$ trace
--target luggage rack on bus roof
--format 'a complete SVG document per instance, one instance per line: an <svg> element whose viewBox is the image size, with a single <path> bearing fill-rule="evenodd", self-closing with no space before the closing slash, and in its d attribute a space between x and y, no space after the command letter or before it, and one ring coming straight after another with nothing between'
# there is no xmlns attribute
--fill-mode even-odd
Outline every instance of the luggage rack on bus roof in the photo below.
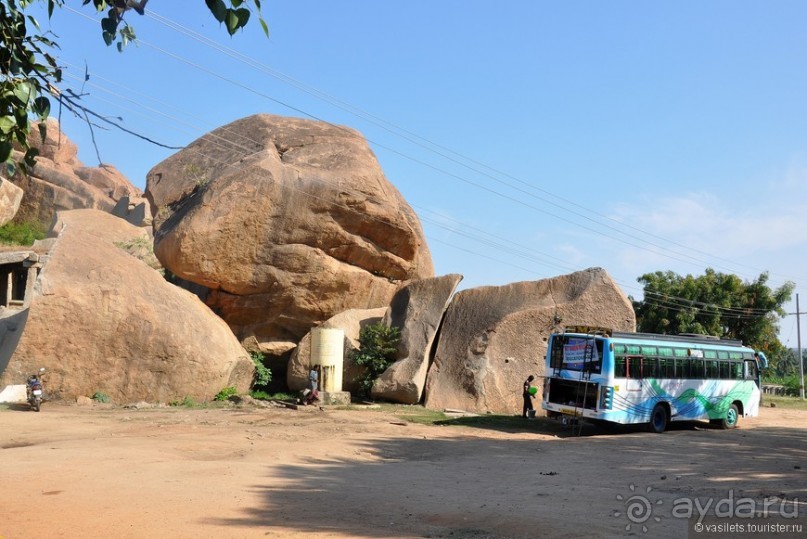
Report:
<svg viewBox="0 0 807 539"><path fill-rule="evenodd" d="M603 327L593 326L589 326L577 325L575 326L568 326L564 328L564 333L576 333L590 335L596 335L611 336L613 332L612 329Z"/></svg>
<svg viewBox="0 0 807 539"><path fill-rule="evenodd" d="M734 339L722 339L714 336L688 333L675 335L664 335L648 333L630 332L613 332L612 336L627 339L638 339L686 342L693 342L707 344L716 344L728 346L735 346L740 347L744 346L742 341Z"/></svg>

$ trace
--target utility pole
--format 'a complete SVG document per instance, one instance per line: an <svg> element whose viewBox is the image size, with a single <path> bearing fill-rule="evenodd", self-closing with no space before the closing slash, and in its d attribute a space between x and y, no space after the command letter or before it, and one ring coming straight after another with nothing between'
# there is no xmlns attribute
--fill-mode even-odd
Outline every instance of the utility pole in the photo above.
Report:
<svg viewBox="0 0 807 539"><path fill-rule="evenodd" d="M800 378L800 397L803 401L805 398L804 369L804 363L802 358L802 354L800 326L800 317L801 313L799 307L799 296L797 292L796 297L796 308L797 334L798 354L798 358Z"/></svg>

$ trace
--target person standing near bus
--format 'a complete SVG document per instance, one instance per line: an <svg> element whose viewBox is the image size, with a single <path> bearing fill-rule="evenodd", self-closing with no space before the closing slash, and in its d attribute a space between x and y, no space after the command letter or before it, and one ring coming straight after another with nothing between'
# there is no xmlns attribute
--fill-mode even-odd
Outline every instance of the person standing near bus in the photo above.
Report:
<svg viewBox="0 0 807 539"><path fill-rule="evenodd" d="M534 411L532 400L535 398L535 393L532 389L532 383L534 380L534 376L530 374L523 384L523 408L522 417L527 419L529 411Z"/></svg>

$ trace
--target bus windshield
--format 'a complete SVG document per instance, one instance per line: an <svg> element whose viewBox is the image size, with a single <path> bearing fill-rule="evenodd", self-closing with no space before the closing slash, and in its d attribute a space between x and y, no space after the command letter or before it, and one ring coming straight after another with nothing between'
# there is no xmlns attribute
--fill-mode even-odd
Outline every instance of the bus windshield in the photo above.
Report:
<svg viewBox="0 0 807 539"><path fill-rule="evenodd" d="M603 341L592 337L587 337L567 335L555 335L552 341L551 360L550 366L554 369L562 369L576 371L585 371L595 373L600 373L602 369Z"/></svg>

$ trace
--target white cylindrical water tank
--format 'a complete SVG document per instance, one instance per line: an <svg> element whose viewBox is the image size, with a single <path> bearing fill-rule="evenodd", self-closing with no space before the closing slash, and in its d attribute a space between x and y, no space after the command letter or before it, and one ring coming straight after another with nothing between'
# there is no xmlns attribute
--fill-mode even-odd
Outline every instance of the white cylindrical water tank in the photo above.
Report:
<svg viewBox="0 0 807 539"><path fill-rule="evenodd" d="M344 340L344 333L343 329L327 328L313 328L311 334L311 366L321 365L320 389L327 392L341 392L343 380Z"/></svg>

